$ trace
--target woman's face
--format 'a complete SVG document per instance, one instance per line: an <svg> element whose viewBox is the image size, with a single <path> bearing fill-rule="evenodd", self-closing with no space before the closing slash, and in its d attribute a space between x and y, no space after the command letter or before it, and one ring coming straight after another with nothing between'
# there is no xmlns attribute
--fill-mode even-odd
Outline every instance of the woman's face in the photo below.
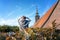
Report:
<svg viewBox="0 0 60 40"><path fill-rule="evenodd" d="M24 19L26 18L22 17L22 21L26 20Z"/></svg>

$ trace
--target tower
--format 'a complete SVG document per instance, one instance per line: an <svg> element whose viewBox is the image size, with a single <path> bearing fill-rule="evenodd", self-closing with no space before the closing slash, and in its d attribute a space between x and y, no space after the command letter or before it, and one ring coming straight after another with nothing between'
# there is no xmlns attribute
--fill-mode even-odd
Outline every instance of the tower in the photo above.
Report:
<svg viewBox="0 0 60 40"><path fill-rule="evenodd" d="M38 8L36 6L36 13L35 18L35 22L37 22L37 21L40 17L38 12Z"/></svg>

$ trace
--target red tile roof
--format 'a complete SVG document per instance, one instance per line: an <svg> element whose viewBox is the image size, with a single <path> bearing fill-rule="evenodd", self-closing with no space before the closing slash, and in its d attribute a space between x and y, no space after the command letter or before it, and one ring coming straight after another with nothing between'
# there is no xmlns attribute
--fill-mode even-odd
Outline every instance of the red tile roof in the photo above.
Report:
<svg viewBox="0 0 60 40"><path fill-rule="evenodd" d="M52 12L55 8L57 4L56 2L45 14L45 15L41 18L34 24L33 28L37 27L41 28L45 23L51 14Z"/></svg>

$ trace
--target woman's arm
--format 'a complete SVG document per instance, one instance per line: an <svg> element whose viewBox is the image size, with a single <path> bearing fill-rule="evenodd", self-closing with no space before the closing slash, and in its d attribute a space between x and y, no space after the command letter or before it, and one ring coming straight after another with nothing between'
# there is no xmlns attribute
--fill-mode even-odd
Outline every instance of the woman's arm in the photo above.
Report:
<svg viewBox="0 0 60 40"><path fill-rule="evenodd" d="M22 17L18 19L19 26L20 24L21 26L21 21Z"/></svg>
<svg viewBox="0 0 60 40"><path fill-rule="evenodd" d="M26 19L28 19L29 23L31 21L27 16Z"/></svg>

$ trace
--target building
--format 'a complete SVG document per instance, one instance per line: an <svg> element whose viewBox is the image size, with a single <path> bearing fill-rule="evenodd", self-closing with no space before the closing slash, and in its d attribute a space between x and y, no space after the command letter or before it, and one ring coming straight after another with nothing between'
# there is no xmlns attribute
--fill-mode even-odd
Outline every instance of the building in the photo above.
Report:
<svg viewBox="0 0 60 40"><path fill-rule="evenodd" d="M44 15L35 23L33 27L45 28L49 28L52 27L52 23L55 19L56 20L56 24L60 24L60 0L58 0L49 10L44 14L46 15ZM55 27L58 29L60 29L60 26Z"/></svg>

